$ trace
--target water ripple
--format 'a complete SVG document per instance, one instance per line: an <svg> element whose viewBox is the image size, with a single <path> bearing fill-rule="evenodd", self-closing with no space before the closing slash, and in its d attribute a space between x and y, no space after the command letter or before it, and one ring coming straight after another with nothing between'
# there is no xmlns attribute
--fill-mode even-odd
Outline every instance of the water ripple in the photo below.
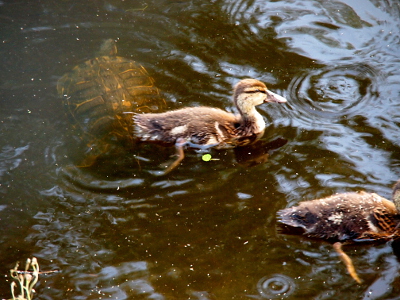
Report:
<svg viewBox="0 0 400 300"><path fill-rule="evenodd" d="M262 278L258 281L257 286L258 291L261 297L267 299L273 299L287 297L293 293L295 289L295 284L292 278L281 274L275 274L271 276L273 277L267 276Z"/></svg>
<svg viewBox="0 0 400 300"><path fill-rule="evenodd" d="M23 153L29 149L29 144L24 146L18 147L13 147L9 145L3 147L0 151L0 178L8 171L15 169L19 166L22 161L20 157Z"/></svg>
<svg viewBox="0 0 400 300"><path fill-rule="evenodd" d="M100 179L93 176L92 175L81 170L77 167L71 165L66 168L61 169L62 175L64 175L65 183L69 186L68 181L74 185L79 186L85 189L92 190L100 190L104 191L107 190L118 191L122 189L130 188L140 186L143 184L144 180L141 178L131 178L116 180L110 180Z"/></svg>
<svg viewBox="0 0 400 300"><path fill-rule="evenodd" d="M300 74L294 77L288 88L291 100L289 104L292 106L294 112L302 114L301 118L324 123L346 116L353 116L364 110L373 102L377 102L379 94L378 90L379 74L373 67L366 65L355 64L353 65L340 65L335 67L329 66Z"/></svg>

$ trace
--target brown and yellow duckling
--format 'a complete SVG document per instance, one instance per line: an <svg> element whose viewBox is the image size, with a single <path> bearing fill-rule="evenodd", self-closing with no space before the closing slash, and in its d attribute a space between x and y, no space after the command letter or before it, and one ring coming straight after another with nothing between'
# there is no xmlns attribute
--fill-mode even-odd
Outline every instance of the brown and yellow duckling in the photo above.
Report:
<svg viewBox="0 0 400 300"><path fill-rule="evenodd" d="M234 86L233 101L239 112L238 116L217 108L207 107L191 107L160 113L135 114L133 118L134 120L134 134L140 140L146 142L154 142L166 145L175 145L178 157L164 172L164 174L168 173L180 163L184 157L183 147L187 146L195 148L201 148L214 147L218 149L231 148L249 144L261 137L264 132L266 125L262 116L254 107L266 102L274 102L283 103L287 101L285 98L268 90L264 83L254 79L244 79Z"/></svg>
<svg viewBox="0 0 400 300"><path fill-rule="evenodd" d="M343 244L363 242L383 242L393 240L400 237L400 179L393 187L392 202L374 193L367 193L362 191L357 193L343 193L330 196L325 198L302 202L297 206L278 211L279 221L284 225L283 233L293 233L297 228L306 236L311 238L324 239L334 243L333 246L345 264L350 275L359 283L361 282L350 258L342 249Z"/></svg>

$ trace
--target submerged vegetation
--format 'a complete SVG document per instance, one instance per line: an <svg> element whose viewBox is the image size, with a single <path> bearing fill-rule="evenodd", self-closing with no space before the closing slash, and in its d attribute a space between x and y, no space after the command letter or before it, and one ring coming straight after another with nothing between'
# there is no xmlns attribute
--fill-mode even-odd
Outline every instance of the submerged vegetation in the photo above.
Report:
<svg viewBox="0 0 400 300"><path fill-rule="evenodd" d="M33 295L35 292L34 287L38 280L39 272L39 265L36 258L34 257L31 259L27 259L24 272L19 270L18 271L19 263L17 262L14 268L10 270L11 277L16 280L11 283L12 300L29 300L33 299ZM19 288L19 294L17 297L16 295L18 292ZM32 271L28 271L31 267Z"/></svg>

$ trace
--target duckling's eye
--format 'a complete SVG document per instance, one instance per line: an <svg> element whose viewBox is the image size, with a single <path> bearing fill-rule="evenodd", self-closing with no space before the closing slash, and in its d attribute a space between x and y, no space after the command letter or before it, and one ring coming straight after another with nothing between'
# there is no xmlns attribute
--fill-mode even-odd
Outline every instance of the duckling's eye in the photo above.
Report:
<svg viewBox="0 0 400 300"><path fill-rule="evenodd" d="M249 90L245 92L247 93L266 93L266 91L264 90L256 89L254 90Z"/></svg>

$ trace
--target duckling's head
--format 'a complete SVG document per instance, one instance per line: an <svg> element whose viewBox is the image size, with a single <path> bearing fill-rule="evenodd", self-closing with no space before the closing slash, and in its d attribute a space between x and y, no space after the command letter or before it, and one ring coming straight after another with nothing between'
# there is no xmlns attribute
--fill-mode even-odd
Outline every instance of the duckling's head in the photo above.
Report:
<svg viewBox="0 0 400 300"><path fill-rule="evenodd" d="M285 98L272 92L267 89L266 85L258 80L254 79L243 79L236 84L234 88L234 99L235 103L240 110L245 113L251 110L256 106L266 102L272 102L283 103L288 101Z"/></svg>

